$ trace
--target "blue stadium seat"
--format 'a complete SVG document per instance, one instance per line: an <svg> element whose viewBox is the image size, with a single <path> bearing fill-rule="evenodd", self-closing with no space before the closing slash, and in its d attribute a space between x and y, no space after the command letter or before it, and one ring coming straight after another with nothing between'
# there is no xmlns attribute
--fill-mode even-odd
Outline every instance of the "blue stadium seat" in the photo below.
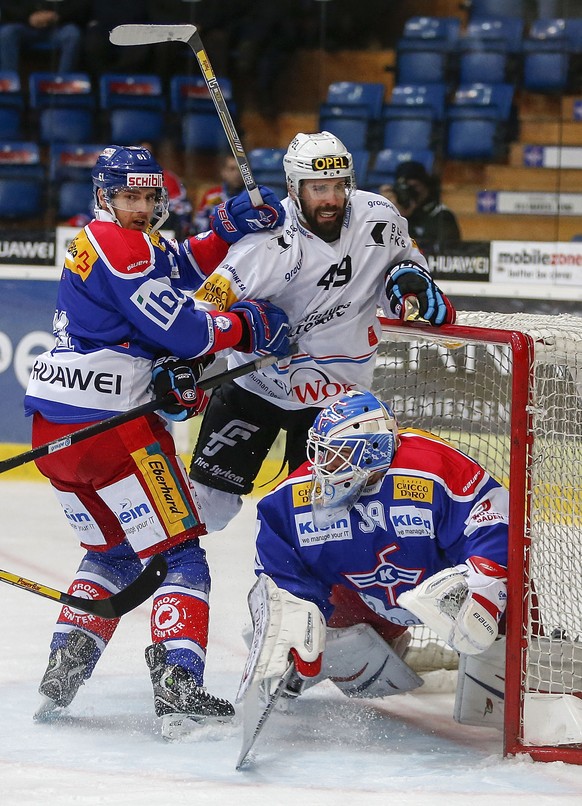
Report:
<svg viewBox="0 0 582 806"><path fill-rule="evenodd" d="M484 81L490 83L505 83L508 75L508 54L499 50L487 51L476 50L463 53L459 58L459 83L464 84L476 83Z"/></svg>
<svg viewBox="0 0 582 806"><path fill-rule="evenodd" d="M216 111L194 111L183 114L182 119L182 144L186 149L206 151L215 153L228 150L228 141L221 123Z"/></svg>
<svg viewBox="0 0 582 806"><path fill-rule="evenodd" d="M432 173L434 162L434 153L428 149L398 149L386 148L378 152L367 177L366 186L376 191L381 184L392 184L399 164L403 162L416 161L422 163L429 174Z"/></svg>
<svg viewBox="0 0 582 806"><path fill-rule="evenodd" d="M567 53L559 51L542 50L535 52L524 53L523 60L523 89L534 92L564 92L568 86L569 76L569 57Z"/></svg>
<svg viewBox="0 0 582 806"><path fill-rule="evenodd" d="M49 152L49 178L52 182L77 181L90 182L92 169L98 157L106 146L98 144L75 143L71 144L60 143L51 145Z"/></svg>
<svg viewBox="0 0 582 806"><path fill-rule="evenodd" d="M338 137L350 151L359 150L365 150L368 145L368 120L331 114L331 115L320 115L320 131L328 131Z"/></svg>
<svg viewBox="0 0 582 806"><path fill-rule="evenodd" d="M152 74L103 74L100 80L100 105L107 118L109 129L109 138L111 142L128 143L137 143L145 141L156 143L162 138L165 126L165 111L166 107L161 78Z"/></svg>
<svg viewBox="0 0 582 806"><path fill-rule="evenodd" d="M397 44L397 51L429 48L445 51L454 51L460 31L460 20L456 17L418 16L412 16L405 22L402 35Z"/></svg>
<svg viewBox="0 0 582 806"><path fill-rule="evenodd" d="M478 18L489 17L514 18L523 20L526 14L526 0L468 0L468 7L470 20L474 20Z"/></svg>
<svg viewBox="0 0 582 806"><path fill-rule="evenodd" d="M444 84L447 80L448 60L447 53L441 50L418 49L401 51L397 52L396 71L396 80L398 84L418 84L439 82Z"/></svg>
<svg viewBox="0 0 582 806"><path fill-rule="evenodd" d="M446 85L442 83L424 83L422 84L406 84L394 86L390 100L383 108L382 115L385 119L388 110L394 110L398 106L400 114L409 113L416 117L424 115L429 116L436 121L442 120L444 116L446 93Z"/></svg>
<svg viewBox="0 0 582 806"><path fill-rule="evenodd" d="M45 179L44 170L41 163L41 152L38 144L33 142L17 141L5 141L0 143L0 219L19 220L26 220L40 216L44 211L44 201Z"/></svg>
<svg viewBox="0 0 582 806"><path fill-rule="evenodd" d="M170 79L170 99L171 111L178 114L191 111L213 111L215 107L204 78L198 76L176 75ZM224 98L227 103L230 112L233 116L236 110L232 103L232 82L227 78L218 76L217 80Z"/></svg>
<svg viewBox="0 0 582 806"><path fill-rule="evenodd" d="M524 19L496 17L488 17L471 20L468 24L463 34L459 39L457 47L460 52L471 50L501 50L508 53L520 53L523 43Z"/></svg>
<svg viewBox="0 0 582 806"><path fill-rule="evenodd" d="M22 118L24 102L19 74L14 71L0 71L0 139L20 139L22 134Z"/></svg>
<svg viewBox="0 0 582 806"><path fill-rule="evenodd" d="M431 120L424 118L402 117L396 117L392 119L388 119L384 125L381 141L381 147L395 149L415 147L416 148L429 149L433 142L433 124Z"/></svg>
<svg viewBox="0 0 582 806"><path fill-rule="evenodd" d="M93 138L95 105L90 76L85 73L59 73L32 72L29 77L29 93L31 109L36 110L40 142L44 144L56 142L83 142Z"/></svg>
<svg viewBox="0 0 582 806"><path fill-rule="evenodd" d="M445 151L448 159L455 160L463 160L492 161L497 157L499 148L498 137L498 121L494 118L476 118L468 117L449 121L448 125Z"/></svg>
<svg viewBox="0 0 582 806"><path fill-rule="evenodd" d="M356 186L360 183L364 184L366 180L370 158L370 151L366 149L355 149L349 152L352 154L353 166L356 179Z"/></svg>
<svg viewBox="0 0 582 806"><path fill-rule="evenodd" d="M251 169L257 183L272 186L270 184L285 185L285 176L283 166L283 160L286 150L279 148L257 148L249 151L248 156Z"/></svg>
<svg viewBox="0 0 582 806"><path fill-rule="evenodd" d="M330 83L324 103L328 106L342 107L347 113L347 107L351 109L350 114L354 117L361 117L367 120L374 120L379 118L384 100L385 90L384 84L367 82L351 82L346 81Z"/></svg>
<svg viewBox="0 0 582 806"><path fill-rule="evenodd" d="M470 84L460 84L455 91L452 101L447 105L447 118L474 117L491 118L504 122L508 122L512 113L515 88L509 83L481 83L477 82Z"/></svg>
<svg viewBox="0 0 582 806"><path fill-rule="evenodd" d="M79 214L85 214L89 215L93 205L93 198L92 185L85 180L81 181L70 180L60 183L57 196L57 217L63 221Z"/></svg>

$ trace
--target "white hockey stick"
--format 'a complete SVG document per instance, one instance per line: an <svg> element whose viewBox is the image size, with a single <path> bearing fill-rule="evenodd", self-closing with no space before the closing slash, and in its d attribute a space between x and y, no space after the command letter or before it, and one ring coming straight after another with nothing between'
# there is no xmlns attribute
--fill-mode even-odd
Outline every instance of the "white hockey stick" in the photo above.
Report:
<svg viewBox="0 0 582 806"><path fill-rule="evenodd" d="M285 672L280 678L264 709L261 714L259 698L260 682L254 682L247 692L244 705L243 734L242 746L236 766L236 770L241 770L245 763L249 761L249 754L265 724L295 671L295 663L291 661Z"/></svg>
<svg viewBox="0 0 582 806"><path fill-rule="evenodd" d="M142 45L174 41L187 43L195 55L215 106L233 154L237 162L245 186L254 207L260 207L264 203L252 173L249 162L227 106L224 96L203 45L196 26L188 24L181 25L145 24L125 24L116 27L110 33L110 40L113 44L121 46Z"/></svg>

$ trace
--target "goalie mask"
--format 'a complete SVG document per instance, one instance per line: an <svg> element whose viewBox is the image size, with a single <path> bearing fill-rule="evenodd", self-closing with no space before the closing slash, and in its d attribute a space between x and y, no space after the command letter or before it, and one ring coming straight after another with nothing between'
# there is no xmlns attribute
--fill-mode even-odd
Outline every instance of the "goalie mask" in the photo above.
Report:
<svg viewBox="0 0 582 806"><path fill-rule="evenodd" d="M288 191L300 212L302 212L299 196L300 185L301 181L307 179L312 180L346 178L346 198L348 198L356 187L352 156L341 141L328 131L314 134L298 133L290 144L283 159Z"/></svg>
<svg viewBox="0 0 582 806"><path fill-rule="evenodd" d="M313 480L311 498L314 522L317 527L328 527L340 517L344 517L359 498L373 473L386 470L390 467L397 445L397 424L394 414L388 405L380 401L369 392L351 392L319 413L308 433L307 450L308 458L312 465Z"/></svg>
<svg viewBox="0 0 582 806"><path fill-rule="evenodd" d="M115 195L123 190L132 189L154 188L157 192L152 218L152 231L156 230L164 223L168 216L168 194L164 182L163 170L148 149L140 147L112 145L104 149L98 158L92 172L95 206L95 215L99 219L100 207L97 194L99 187L103 191L108 213L118 222L115 212Z"/></svg>

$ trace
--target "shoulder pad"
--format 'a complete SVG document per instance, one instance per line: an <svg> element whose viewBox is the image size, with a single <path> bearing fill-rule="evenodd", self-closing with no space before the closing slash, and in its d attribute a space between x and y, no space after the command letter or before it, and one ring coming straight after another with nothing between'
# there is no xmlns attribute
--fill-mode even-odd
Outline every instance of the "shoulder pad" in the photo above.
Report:
<svg viewBox="0 0 582 806"><path fill-rule="evenodd" d="M148 273L153 267L155 260L153 245L148 235L139 231L126 229L109 222L92 221L86 228L87 234L99 256L113 273L123 276L133 276Z"/></svg>

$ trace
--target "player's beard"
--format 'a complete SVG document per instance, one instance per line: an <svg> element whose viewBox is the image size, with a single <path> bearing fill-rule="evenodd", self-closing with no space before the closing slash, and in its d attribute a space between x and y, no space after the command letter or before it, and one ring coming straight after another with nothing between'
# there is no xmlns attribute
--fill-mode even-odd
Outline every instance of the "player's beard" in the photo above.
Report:
<svg viewBox="0 0 582 806"><path fill-rule="evenodd" d="M345 210L345 203L342 208L328 205L317 207L311 212L307 212L303 210L303 216L311 232L324 241L330 243L339 239L343 222ZM323 212L336 212L336 217L328 219L322 219L319 215Z"/></svg>

